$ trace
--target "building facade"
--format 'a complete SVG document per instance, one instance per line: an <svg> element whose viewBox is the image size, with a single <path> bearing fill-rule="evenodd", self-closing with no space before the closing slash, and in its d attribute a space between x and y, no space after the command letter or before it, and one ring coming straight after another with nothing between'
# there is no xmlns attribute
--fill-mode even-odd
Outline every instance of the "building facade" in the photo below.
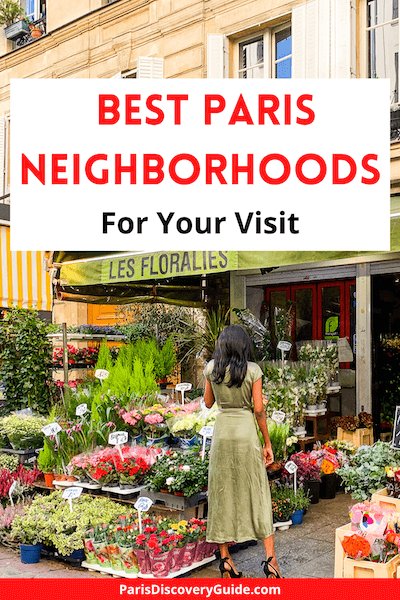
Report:
<svg viewBox="0 0 400 600"><path fill-rule="evenodd" d="M393 221L400 217L400 176L399 21L398 0L68 0L21 0L21 5L36 26L36 30L15 32L12 40L0 32L0 216L2 229L9 226L8 206L12 200L9 179L10 87L10 79L23 77L57 78L95 77L154 78L178 78L228 77L245 79L254 78L390 78L390 131L387 138L391 149L391 209ZM230 273L231 306L249 306L257 314L266 307L283 306L294 301L296 313L293 340L348 338L355 357L353 363L344 365L343 374L354 409L374 410L378 416L379 381L373 375L382 336L400 334L400 252L336 260L320 253L309 260L266 264L265 269ZM55 303L55 318L75 323L93 320L99 323L114 319L110 306L104 311L72 303ZM40 135L40 115L30 114L27 97L26 127L28 135ZM54 219L56 226L61 213L55 202Z"/></svg>

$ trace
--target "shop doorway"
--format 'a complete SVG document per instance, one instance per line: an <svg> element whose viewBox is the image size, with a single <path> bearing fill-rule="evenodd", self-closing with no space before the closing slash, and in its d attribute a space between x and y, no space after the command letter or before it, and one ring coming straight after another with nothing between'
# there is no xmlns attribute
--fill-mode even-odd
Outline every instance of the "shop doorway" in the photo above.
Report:
<svg viewBox="0 0 400 600"><path fill-rule="evenodd" d="M372 276L372 392L374 425L376 434L379 439L381 433L389 434L394 416L396 405L400 405L400 271L399 273Z"/></svg>

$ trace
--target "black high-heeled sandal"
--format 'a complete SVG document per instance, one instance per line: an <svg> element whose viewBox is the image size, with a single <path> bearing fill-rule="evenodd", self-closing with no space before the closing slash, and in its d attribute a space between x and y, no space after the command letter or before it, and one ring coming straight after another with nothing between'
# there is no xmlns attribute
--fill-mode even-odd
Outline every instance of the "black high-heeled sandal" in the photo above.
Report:
<svg viewBox="0 0 400 600"><path fill-rule="evenodd" d="M267 578L282 578L282 577L276 569L271 564L272 558L274 557L268 557L266 561L262 561L261 565L263 566L264 573Z"/></svg>
<svg viewBox="0 0 400 600"><path fill-rule="evenodd" d="M242 576L242 572L240 572L236 573L232 567L229 562L229 558L225 557L226 558L221 558L219 566L219 569L221 573L221 577L226 578L241 578ZM226 566L226 562L228 563L229 567L228 569Z"/></svg>

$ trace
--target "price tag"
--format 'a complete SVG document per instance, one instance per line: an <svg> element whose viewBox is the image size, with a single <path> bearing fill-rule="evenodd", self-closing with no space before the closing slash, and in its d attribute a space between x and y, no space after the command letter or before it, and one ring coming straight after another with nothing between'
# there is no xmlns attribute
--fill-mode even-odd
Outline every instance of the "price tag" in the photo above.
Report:
<svg viewBox="0 0 400 600"><path fill-rule="evenodd" d="M135 509L140 512L148 512L153 503L153 502L150 498L146 497L139 497L134 506Z"/></svg>
<svg viewBox="0 0 400 600"><path fill-rule="evenodd" d="M73 499L75 499L79 498L82 492L82 488L78 487L71 487L66 489L65 489L62 495L64 499L68 500L70 511L73 512Z"/></svg>
<svg viewBox="0 0 400 600"><path fill-rule="evenodd" d="M76 407L76 416L83 416L88 410L87 404L86 403L82 403Z"/></svg>
<svg viewBox="0 0 400 600"><path fill-rule="evenodd" d="M64 490L62 495L63 499L71 500L74 499L79 498L82 492L82 488L80 487L76 487L72 486Z"/></svg>
<svg viewBox="0 0 400 600"><path fill-rule="evenodd" d="M203 438L212 437L213 435L214 426L210 426L203 426L199 433Z"/></svg>
<svg viewBox="0 0 400 600"><path fill-rule="evenodd" d="M286 416L285 412L278 410L274 410L272 414L271 418L275 423L279 424L283 423L286 417Z"/></svg>
<svg viewBox="0 0 400 600"><path fill-rule="evenodd" d="M142 496L144 497L139 497L135 504L134 505L135 509L138 511L139 529L140 533L142 533L142 512L147 512L150 508L153 503L153 502L150 498L146 497Z"/></svg>
<svg viewBox="0 0 400 600"><path fill-rule="evenodd" d="M109 434L108 443L111 445L120 445L125 444L128 440L128 432L117 431Z"/></svg>
<svg viewBox="0 0 400 600"><path fill-rule="evenodd" d="M287 470L289 474L293 474L297 472L298 468L298 466L292 461L288 461L285 465L285 469Z"/></svg>
<svg viewBox="0 0 400 600"><path fill-rule="evenodd" d="M108 378L109 376L109 371L105 369L97 369L95 372L95 377L101 381L102 381Z"/></svg>
<svg viewBox="0 0 400 600"><path fill-rule="evenodd" d="M184 382L177 384L175 387L176 391L184 392L192 389L192 384L188 382Z"/></svg>
<svg viewBox="0 0 400 600"><path fill-rule="evenodd" d="M47 436L57 435L62 429L60 425L56 422L47 425L42 428L42 432Z"/></svg>
<svg viewBox="0 0 400 600"><path fill-rule="evenodd" d="M292 346L291 342L285 341L280 341L277 346L278 349L285 352L289 352Z"/></svg>

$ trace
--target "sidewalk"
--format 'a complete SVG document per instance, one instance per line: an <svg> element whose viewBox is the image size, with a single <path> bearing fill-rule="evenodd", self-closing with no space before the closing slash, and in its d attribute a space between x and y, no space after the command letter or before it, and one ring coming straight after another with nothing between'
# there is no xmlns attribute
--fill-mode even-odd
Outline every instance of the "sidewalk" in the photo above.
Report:
<svg viewBox="0 0 400 600"><path fill-rule="evenodd" d="M334 567L334 536L336 527L349 522L348 510L353 503L350 496L343 494L338 494L335 500L322 500L317 504L310 507L302 525L292 527L287 531L276 533L276 546L278 559L283 575L288 578L321 578L333 577ZM70 578L103 577L105 575L77 568L73 568L61 562L45 559L34 565L25 565L21 563L18 554L0 546L0 578ZM263 577L261 562L264 558L262 542L232 555L238 570L242 570L245 577ZM192 573L189 577L196 578L219 577L218 562L214 561L211 565Z"/></svg>

